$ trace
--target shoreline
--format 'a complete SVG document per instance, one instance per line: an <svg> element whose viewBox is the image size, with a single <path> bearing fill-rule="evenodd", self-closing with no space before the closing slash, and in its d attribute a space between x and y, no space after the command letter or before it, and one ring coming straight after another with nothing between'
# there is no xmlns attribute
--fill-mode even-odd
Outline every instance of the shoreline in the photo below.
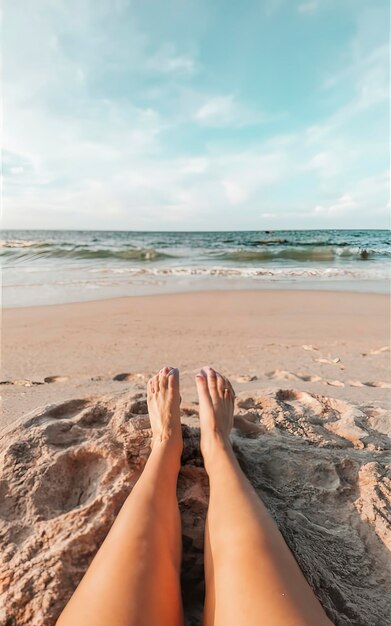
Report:
<svg viewBox="0 0 391 626"><path fill-rule="evenodd" d="M391 252L388 230L310 229L310 230L248 231L176 231L130 231L76 231L73 235L67 231L21 231L21 235L8 231L0 245L3 262L3 307L8 308L85 301L95 301L121 297L206 291L257 290L341 291L371 293L389 293L389 264Z"/></svg>
<svg viewBox="0 0 391 626"><path fill-rule="evenodd" d="M85 297L85 290L83 299L80 295L53 302L48 301L50 297L43 296L43 301L32 304L23 302L19 303L15 297L9 305L7 302L6 289L12 290L16 288L3 284L1 294L1 307L5 310L51 306L58 306L85 303L94 303L129 298L159 297L189 294L232 292L244 293L251 292L309 292L362 294L390 296L391 282L387 280L369 281L350 280L338 281L329 280L323 283L314 279L314 281L300 281L296 283L279 280L247 285L242 287L243 282L229 284L225 281L217 282L199 281L200 285L185 285L181 288L165 285L161 287L133 285L129 288L134 293L125 293L122 287L118 290L113 287L101 288L106 291L107 295L102 293L98 296Z"/></svg>
<svg viewBox="0 0 391 626"><path fill-rule="evenodd" d="M278 288L280 287L251 288L245 287L241 288L203 289L192 289L188 291L174 291L142 294L122 295L104 298L98 298L91 300L82 300L67 302L44 304L30 304L27 306L9 306L3 307L3 310L9 312L27 309L35 310L59 307L90 306L98 304L105 304L114 303L119 301L130 302L133 300L166 299L179 297L184 299L196 296L210 296L212 297L222 295L234 296L251 295L257 298L257 294L278 294L284 297L290 294L298 296L311 294L310 298L325 294L331 295L362 296L376 297L384 299L388 301L388 293L370 291L350 290L327 288L322 289L304 288L301 285L300 288Z"/></svg>

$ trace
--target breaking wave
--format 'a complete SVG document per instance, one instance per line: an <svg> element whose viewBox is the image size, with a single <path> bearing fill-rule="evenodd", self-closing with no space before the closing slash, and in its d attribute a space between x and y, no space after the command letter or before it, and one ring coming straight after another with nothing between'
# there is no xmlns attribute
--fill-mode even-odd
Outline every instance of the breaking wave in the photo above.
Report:
<svg viewBox="0 0 391 626"><path fill-rule="evenodd" d="M18 242L7 242L1 246L4 250L1 255L15 258L22 257L24 260L37 258L52 257L83 260L113 259L127 261L153 261L171 258L173 256L151 248L134 249L136 248L120 249L101 248L97 249L88 247L76 246L56 246L52 244L33 242L22 242L22 245L13 245ZM26 249L39 248L27 252Z"/></svg>
<svg viewBox="0 0 391 626"><path fill-rule="evenodd" d="M276 249L252 250L244 249L224 252L215 256L222 260L241 262L249 262L283 260L288 260L304 262L331 262L342 257L360 260L367 260L373 258L379 254L378 251L361 248L333 247L315 247L289 247ZM380 250L380 256L390 256L391 252L388 250Z"/></svg>

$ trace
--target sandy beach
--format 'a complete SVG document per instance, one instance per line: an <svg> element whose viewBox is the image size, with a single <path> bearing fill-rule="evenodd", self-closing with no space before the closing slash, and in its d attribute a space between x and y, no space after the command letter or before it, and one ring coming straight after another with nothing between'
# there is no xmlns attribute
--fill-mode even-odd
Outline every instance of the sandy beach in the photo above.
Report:
<svg viewBox="0 0 391 626"><path fill-rule="evenodd" d="M4 310L2 363L3 425L12 423L19 415L45 404L84 395L129 389L144 389L147 376L166 364L178 366L181 371L184 401L194 400L194 372L207 363L228 374L237 391L271 388L293 387L359 402L371 401L386 406L389 399L389 303L387 295L360 293L261 290L257 291L227 291L121 298L102 301Z"/></svg>
<svg viewBox="0 0 391 626"><path fill-rule="evenodd" d="M389 3L261 0L241 2L34 1L34 13L24 10L24 3L8 2L4 17L4 110L0 263L0 626L264 626L391 626L391 292Z"/></svg>
<svg viewBox="0 0 391 626"><path fill-rule="evenodd" d="M52 626L111 525L119 509L140 474L149 452L150 431L145 398L147 378L165 364L178 366L181 372L182 418L185 447L177 493L182 515L184 548L182 582L188 626L200 624L203 595L203 531L208 499L208 486L199 451L198 409L194 381L195 370L207 362L230 377L237 393L234 435L235 449L245 472L275 517L293 553L336 626L375 626L387 624L389 603L389 569L391 485L388 466L390 443L389 301L387 295L362 293L259 290L208 292L121 298L101 301L3 310L1 388L3 393L1 449L2 472L0 522L4 563L0 576L6 608L0 616L9 623Z"/></svg>

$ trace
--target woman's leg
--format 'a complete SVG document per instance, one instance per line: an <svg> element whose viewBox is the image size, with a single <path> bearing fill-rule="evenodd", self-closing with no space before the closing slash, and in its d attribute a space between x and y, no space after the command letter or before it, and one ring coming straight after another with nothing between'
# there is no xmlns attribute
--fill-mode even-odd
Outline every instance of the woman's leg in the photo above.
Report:
<svg viewBox="0 0 391 626"><path fill-rule="evenodd" d="M182 623L182 611L179 576L181 555L181 533L180 518L176 495L176 487L182 448L180 417L179 370L165 368L148 382L148 406L153 434L152 450L142 474L123 506L109 533L92 562L87 572L57 622L57 626L178 626Z"/></svg>
<svg viewBox="0 0 391 626"><path fill-rule="evenodd" d="M210 498L205 537L205 561L206 595L204 621L204 626L236 626L241 623L250 626L331 626L329 621L286 544L275 523L242 471L233 452L229 437L233 422L234 394L229 381L210 368L204 368L196 377L199 399L201 434L201 449L210 483Z"/></svg>

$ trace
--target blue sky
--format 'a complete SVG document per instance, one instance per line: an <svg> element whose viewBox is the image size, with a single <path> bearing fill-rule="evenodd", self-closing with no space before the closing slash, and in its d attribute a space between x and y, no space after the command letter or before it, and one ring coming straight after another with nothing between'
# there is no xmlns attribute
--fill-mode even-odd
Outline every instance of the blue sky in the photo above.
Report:
<svg viewBox="0 0 391 626"><path fill-rule="evenodd" d="M182 230L305 228L389 228L389 0L191 0L5 0L3 48L4 135L3 144L4 197L2 223L4 228Z"/></svg>

